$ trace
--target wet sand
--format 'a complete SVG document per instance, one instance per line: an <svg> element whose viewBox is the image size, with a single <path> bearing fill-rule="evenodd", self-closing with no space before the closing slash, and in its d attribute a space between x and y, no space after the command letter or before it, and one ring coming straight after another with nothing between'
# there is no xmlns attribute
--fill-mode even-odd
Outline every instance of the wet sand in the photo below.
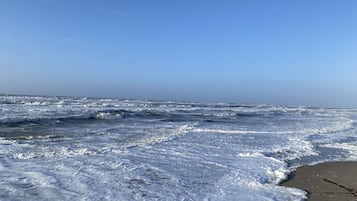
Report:
<svg viewBox="0 0 357 201"><path fill-rule="evenodd" d="M299 167L298 169L289 176L289 179L281 183L282 186L293 187L305 190L308 194L308 201L357 201L357 162L326 162L316 165Z"/></svg>

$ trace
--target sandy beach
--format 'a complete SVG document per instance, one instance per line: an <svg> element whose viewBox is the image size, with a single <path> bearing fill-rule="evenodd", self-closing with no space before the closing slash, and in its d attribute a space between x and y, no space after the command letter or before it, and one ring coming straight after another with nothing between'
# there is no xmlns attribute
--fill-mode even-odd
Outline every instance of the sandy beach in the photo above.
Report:
<svg viewBox="0 0 357 201"><path fill-rule="evenodd" d="M281 183L282 186L293 187L297 188L302 189L308 192L308 201L353 201L357 200L357 162L351 162L329 162L321 163L316 165L304 166L298 168L289 176L288 180Z"/></svg>

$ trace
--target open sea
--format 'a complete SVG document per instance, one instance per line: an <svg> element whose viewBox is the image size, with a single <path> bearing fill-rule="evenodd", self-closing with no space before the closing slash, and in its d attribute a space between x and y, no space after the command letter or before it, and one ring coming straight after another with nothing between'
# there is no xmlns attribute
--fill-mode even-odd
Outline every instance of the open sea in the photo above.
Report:
<svg viewBox="0 0 357 201"><path fill-rule="evenodd" d="M199 200L225 201L229 200L248 201L292 201L303 200L306 193L302 190L284 187L278 185L294 168L303 165L335 160L357 160L357 109L318 108L266 105L249 105L218 103L155 101L58 97L0 96L0 201L29 201L62 200L66 201L137 200Z"/></svg>

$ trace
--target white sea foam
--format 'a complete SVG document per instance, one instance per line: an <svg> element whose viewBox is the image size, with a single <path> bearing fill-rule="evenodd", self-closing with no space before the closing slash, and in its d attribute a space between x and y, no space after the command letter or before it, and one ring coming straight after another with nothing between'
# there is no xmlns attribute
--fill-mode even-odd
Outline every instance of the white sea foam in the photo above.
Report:
<svg viewBox="0 0 357 201"><path fill-rule="evenodd" d="M231 130L213 129L208 129L198 128L193 130L192 131L192 132L203 133L211 133L228 134L266 134L271 133L273 132L264 131L260 131L242 130ZM278 134L282 132L274 132Z"/></svg>
<svg viewBox="0 0 357 201"><path fill-rule="evenodd" d="M301 201L306 197L304 192L300 190L280 187L275 185L287 176L288 171L285 164L272 158L254 155L254 157L250 157L238 158L239 163L245 165L239 165L236 171L224 176L216 185L217 191L207 197L207 200L242 200L246 201L263 200L269 201L278 200L288 200Z"/></svg>

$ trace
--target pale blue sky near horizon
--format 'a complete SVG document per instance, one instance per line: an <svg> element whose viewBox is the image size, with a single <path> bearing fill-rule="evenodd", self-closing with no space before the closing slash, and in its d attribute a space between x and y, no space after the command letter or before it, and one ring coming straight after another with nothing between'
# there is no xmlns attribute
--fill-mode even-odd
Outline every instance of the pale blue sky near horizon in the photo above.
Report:
<svg viewBox="0 0 357 201"><path fill-rule="evenodd" d="M188 100L212 102L230 102L254 104L279 104L338 107L357 107L357 1L349 0L220 0L154 0L150 1L134 0L0 0L0 94L16 94L109 97L143 99Z"/></svg>

